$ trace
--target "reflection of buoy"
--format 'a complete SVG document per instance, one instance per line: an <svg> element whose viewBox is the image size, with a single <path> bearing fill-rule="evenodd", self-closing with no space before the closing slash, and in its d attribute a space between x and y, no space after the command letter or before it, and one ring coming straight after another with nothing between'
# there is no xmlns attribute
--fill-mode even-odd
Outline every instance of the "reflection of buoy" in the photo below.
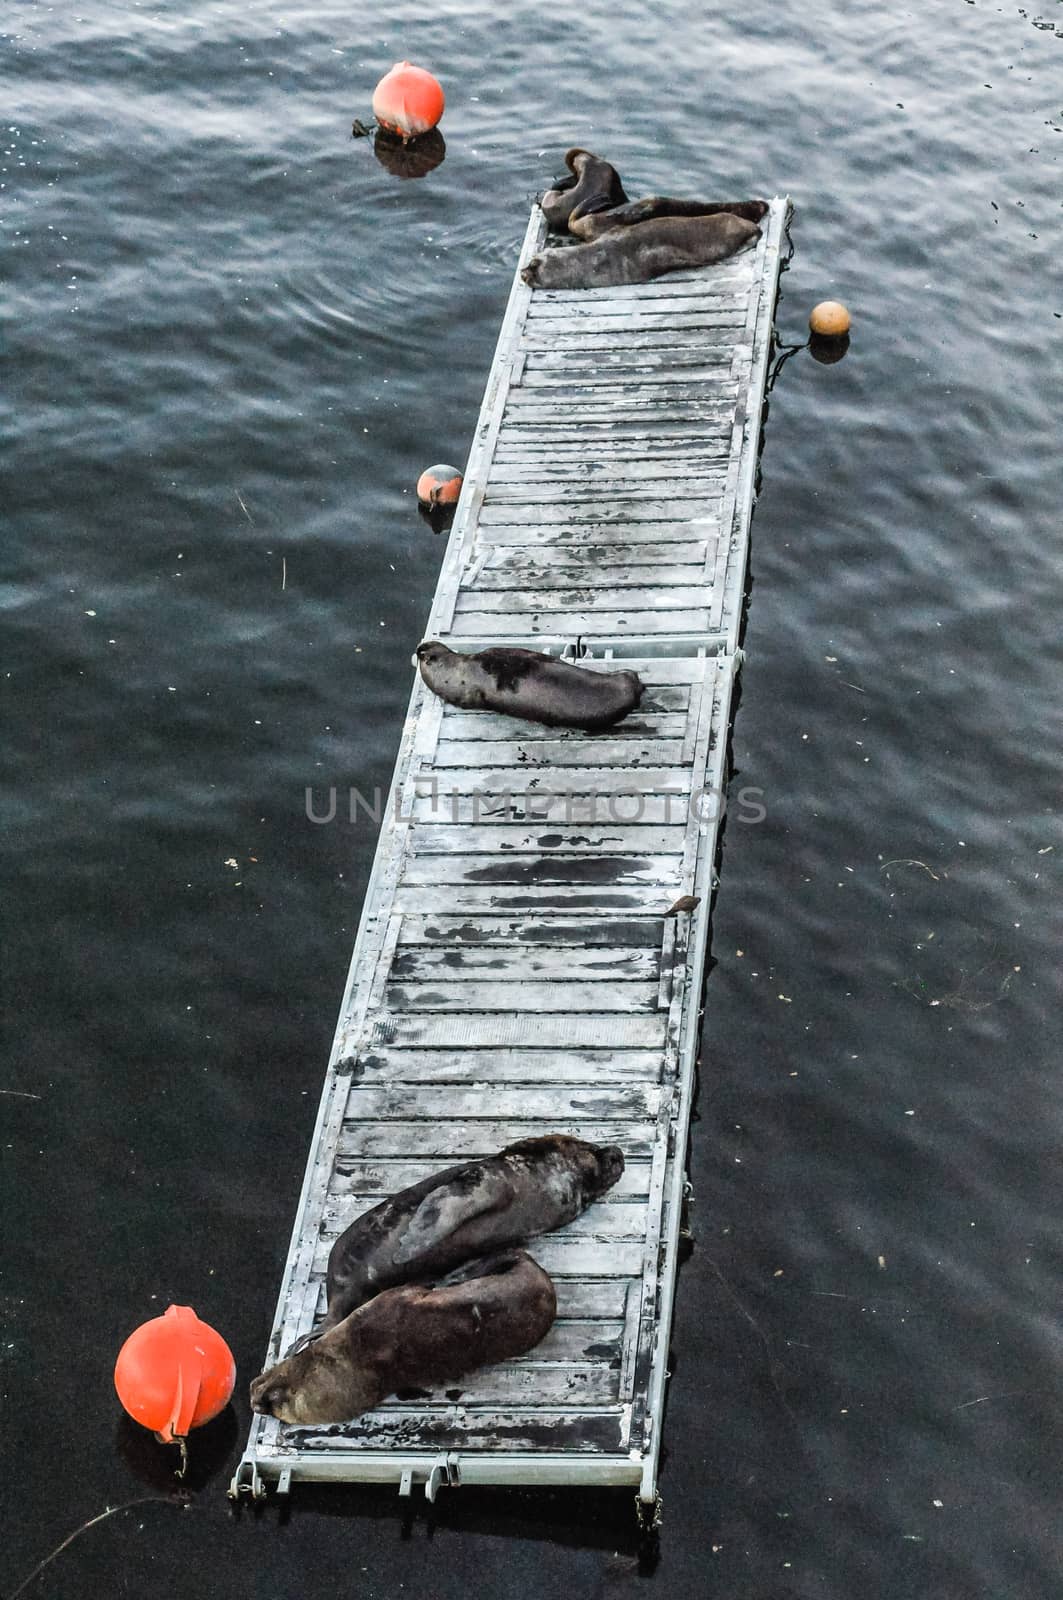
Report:
<svg viewBox="0 0 1063 1600"><path fill-rule="evenodd" d="M385 169L393 175L402 179L422 178L439 166L446 157L446 145L442 133L435 128L413 140L407 141L379 126L375 132L373 147L376 158Z"/></svg>
<svg viewBox="0 0 1063 1600"><path fill-rule="evenodd" d="M822 336L838 337L849 332L851 321L850 313L844 305L835 301L825 301L816 305L810 314L809 325L812 332Z"/></svg>
<svg viewBox="0 0 1063 1600"><path fill-rule="evenodd" d="M813 333L808 342L809 352L816 361L826 365L835 364L844 358L850 347L850 339L847 333L836 336L826 336Z"/></svg>
<svg viewBox="0 0 1063 1600"><path fill-rule="evenodd" d="M235 1379L235 1361L224 1339L188 1306L171 1305L163 1316L145 1322L130 1335L119 1352L114 1373L115 1388L126 1412L136 1421L153 1430L160 1442L173 1443L183 1440L190 1430L209 1422L224 1409L232 1395Z"/></svg>
<svg viewBox="0 0 1063 1600"><path fill-rule="evenodd" d="M373 114L382 126L408 140L428 132L437 125L444 111L445 99L442 88L434 75L405 61L395 65L379 82L373 94L372 105Z"/></svg>
<svg viewBox="0 0 1063 1600"><path fill-rule="evenodd" d="M416 492L419 502L423 505L454 505L458 501L463 483L463 476L457 468L444 464L438 464L425 470L418 479Z"/></svg>

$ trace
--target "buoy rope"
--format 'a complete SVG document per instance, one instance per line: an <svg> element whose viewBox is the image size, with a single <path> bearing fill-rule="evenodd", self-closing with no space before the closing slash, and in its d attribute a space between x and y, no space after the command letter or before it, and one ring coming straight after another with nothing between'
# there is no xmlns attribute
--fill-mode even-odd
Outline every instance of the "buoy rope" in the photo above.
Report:
<svg viewBox="0 0 1063 1600"><path fill-rule="evenodd" d="M151 1495L137 1498L114 1507L108 1507L102 1512L84 1522L75 1529L48 1555L37 1565L15 1590L7 1596L7 1600L16 1600L49 1565L84 1532L112 1516L147 1503L162 1503L185 1510L192 1503L187 1496L170 1497L157 1495Z"/></svg>

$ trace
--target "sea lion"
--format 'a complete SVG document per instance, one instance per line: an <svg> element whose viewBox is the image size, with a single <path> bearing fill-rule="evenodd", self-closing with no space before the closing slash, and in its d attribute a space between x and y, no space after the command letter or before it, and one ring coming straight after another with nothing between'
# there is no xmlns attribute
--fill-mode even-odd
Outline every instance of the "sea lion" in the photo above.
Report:
<svg viewBox="0 0 1063 1600"><path fill-rule="evenodd" d="M307 1347L258 1376L250 1385L251 1410L297 1427L344 1422L379 1404L386 1394L456 1378L470 1370L525 1353L544 1338L556 1315L556 1293L549 1275L525 1252L511 1249L474 1262L448 1282L433 1288L409 1285L387 1289L357 1309Z"/></svg>
<svg viewBox="0 0 1063 1600"><path fill-rule="evenodd" d="M533 257L521 272L522 279L534 288L575 289L644 283L671 271L688 270L723 261L761 236L758 225L727 212L713 215L692 217L658 217L633 226L613 229L591 243L546 251Z"/></svg>
<svg viewBox="0 0 1063 1600"><path fill-rule="evenodd" d="M417 647L415 658L425 684L442 699L463 709L496 711L552 726L570 726L592 731L610 728L638 705L645 688L635 671L593 672L547 655L518 647L498 646L468 655L455 652L438 641L426 641ZM556 254L575 254L576 250Z"/></svg>
<svg viewBox="0 0 1063 1600"><path fill-rule="evenodd" d="M569 232L586 242L592 241L613 228L631 226L662 216L688 217L714 215L725 213L740 217L758 224L770 209L766 201L758 200L723 202L707 202L666 197L649 197L607 210L580 214L569 219Z"/></svg>
<svg viewBox="0 0 1063 1600"><path fill-rule="evenodd" d="M571 224L572 214L585 215L625 204L628 200L617 171L611 164L580 148L573 148L566 152L565 162L573 176L562 180L542 197L541 207L551 230L564 232Z"/></svg>
<svg viewBox="0 0 1063 1600"><path fill-rule="evenodd" d="M401 1283L434 1281L462 1262L496 1248L512 1245L566 1224L615 1184L625 1168L622 1151L614 1145L595 1145L570 1136L557 1134L521 1140L504 1148L499 1154L450 1167L405 1189L360 1216L337 1238L330 1253L327 1271L327 1314L319 1331L332 1327L381 1290Z"/></svg>

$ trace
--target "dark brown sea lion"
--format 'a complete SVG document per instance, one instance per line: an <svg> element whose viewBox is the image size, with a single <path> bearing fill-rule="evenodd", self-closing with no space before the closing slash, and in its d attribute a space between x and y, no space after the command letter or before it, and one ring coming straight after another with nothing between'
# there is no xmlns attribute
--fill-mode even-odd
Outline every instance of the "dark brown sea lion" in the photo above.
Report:
<svg viewBox="0 0 1063 1600"><path fill-rule="evenodd" d="M756 224L728 213L696 217L663 217L612 230L592 243L546 251L532 258L520 275L532 288L575 289L644 283L671 271L689 270L726 260L761 235Z"/></svg>
<svg viewBox="0 0 1063 1600"><path fill-rule="evenodd" d="M409 1285L383 1291L308 1346L257 1377L250 1386L251 1410L291 1425L308 1426L348 1421L379 1404L386 1395L405 1388L429 1386L459 1377L470 1370L525 1353L539 1343L549 1330L556 1313L556 1295L550 1276L524 1251L511 1250L472 1263L453 1281L431 1288Z"/></svg>
<svg viewBox="0 0 1063 1600"><path fill-rule="evenodd" d="M330 1253L327 1271L328 1310L321 1328L332 1327L379 1291L401 1283L434 1281L459 1264L490 1250L513 1245L566 1224L615 1184L625 1168L622 1152L614 1145L597 1146L570 1136L557 1134L523 1140L507 1146L499 1154L448 1168L405 1189L357 1218L336 1240Z"/></svg>
<svg viewBox="0 0 1063 1600"><path fill-rule="evenodd" d="M569 232L585 241L592 241L613 228L631 226L662 216L686 217L714 215L728 213L758 224L770 209L766 201L758 200L723 202L707 202L666 197L650 197L608 210L582 214L569 218Z"/></svg>
<svg viewBox="0 0 1063 1600"><path fill-rule="evenodd" d="M565 161L572 174L571 178L563 180L543 196L541 207L551 230L564 232L569 226L573 213L581 216L625 204L628 200L617 171L611 164L580 148L572 148L565 154Z"/></svg>
<svg viewBox="0 0 1063 1600"><path fill-rule="evenodd" d="M552 726L568 726L594 731L611 727L639 704L644 687L637 674L629 670L599 673L544 654L517 647L493 647L469 656L453 651L439 641L426 641L417 647L416 658L423 682L442 699L463 709L495 711ZM577 249L556 254L577 254ZM549 259L553 252L535 260ZM600 249L598 245L581 248Z"/></svg>

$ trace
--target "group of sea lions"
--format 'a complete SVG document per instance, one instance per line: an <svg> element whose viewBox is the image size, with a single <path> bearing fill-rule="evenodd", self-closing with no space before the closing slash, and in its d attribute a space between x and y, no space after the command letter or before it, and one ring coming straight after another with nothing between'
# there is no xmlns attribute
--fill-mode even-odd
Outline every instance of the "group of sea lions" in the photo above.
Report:
<svg viewBox="0 0 1063 1600"><path fill-rule="evenodd" d="M490 1157L448 1168L409 1187L358 1217L333 1244L327 1267L327 1313L317 1329L250 1385L252 1410L291 1425L309 1426L350 1421L391 1393L456 1378L475 1368L526 1353L545 1337L556 1314L556 1296L551 1277L518 1245L571 1221L616 1183L625 1168L621 1149L557 1134L517 1141Z"/></svg>
<svg viewBox="0 0 1063 1600"><path fill-rule="evenodd" d="M676 270L688 270L726 260L760 236L758 224L770 208L763 200L714 202L657 196L630 202L615 167L588 151L573 147L564 156L570 175L543 196L541 206L551 231L574 234L583 243L568 248L548 250L533 257L522 271L523 280L534 288L573 289L642 283Z"/></svg>

